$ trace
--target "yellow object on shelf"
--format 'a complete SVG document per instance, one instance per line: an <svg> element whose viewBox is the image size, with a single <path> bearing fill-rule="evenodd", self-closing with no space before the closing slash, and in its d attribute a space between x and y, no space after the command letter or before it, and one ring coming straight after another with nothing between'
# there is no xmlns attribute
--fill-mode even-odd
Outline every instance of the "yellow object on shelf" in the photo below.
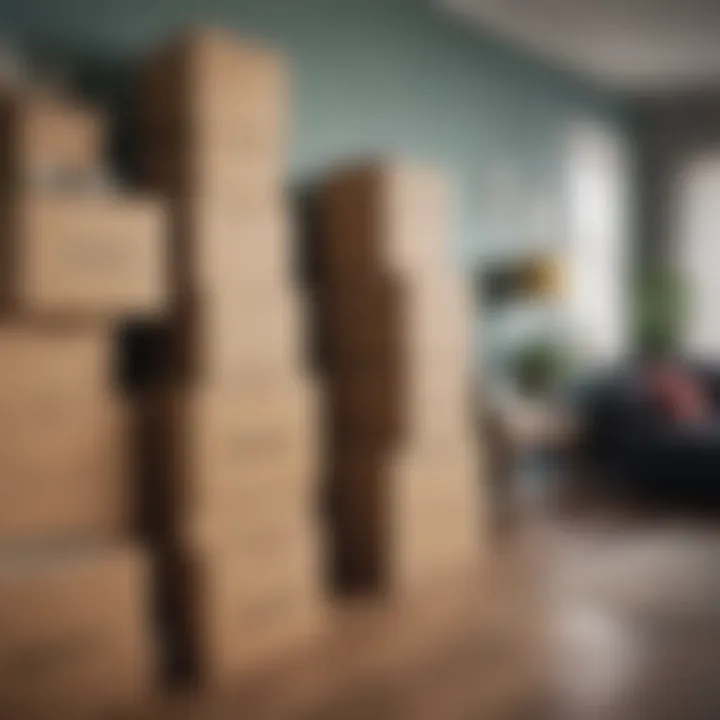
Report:
<svg viewBox="0 0 720 720"><path fill-rule="evenodd" d="M535 298L554 298L563 294L565 287L565 277L561 263L557 257L548 255L538 257L528 261L521 266L518 285L520 294Z"/></svg>

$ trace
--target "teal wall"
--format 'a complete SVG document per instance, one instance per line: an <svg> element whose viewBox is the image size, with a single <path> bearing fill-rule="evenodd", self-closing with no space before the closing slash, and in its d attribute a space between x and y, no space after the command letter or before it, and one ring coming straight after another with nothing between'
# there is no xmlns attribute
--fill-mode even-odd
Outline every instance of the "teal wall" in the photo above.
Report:
<svg viewBox="0 0 720 720"><path fill-rule="evenodd" d="M62 0L0 0L0 27L5 38L21 38L31 47L52 47L121 68L169 35L196 22L234 27L273 44L290 58L294 74L294 116L291 167L295 179L313 177L334 161L364 153L390 152L440 164L457 185L458 211L452 251L467 263L488 249L521 247L533 232L528 217L530 201L540 194L557 207L560 201L560 144L563 125L578 114L628 126L629 111L618 98L592 90L575 80L512 51L432 7L429 0ZM505 176L509 168L517 197L512 218L497 217L492 198L498 175Z"/></svg>

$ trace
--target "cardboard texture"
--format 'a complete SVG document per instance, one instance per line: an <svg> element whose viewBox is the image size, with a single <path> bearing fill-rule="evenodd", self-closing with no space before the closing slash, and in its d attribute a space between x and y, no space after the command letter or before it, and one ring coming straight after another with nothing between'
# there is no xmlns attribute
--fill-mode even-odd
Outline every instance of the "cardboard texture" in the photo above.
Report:
<svg viewBox="0 0 720 720"><path fill-rule="evenodd" d="M338 285L355 282L360 278L374 275L380 269L397 272L408 279L437 277L438 272L448 272L447 246L450 210L445 182L435 173L422 167L394 162L370 162L337 169L324 185L320 200L323 231L319 236L321 260L327 282Z"/></svg>
<svg viewBox="0 0 720 720"><path fill-rule="evenodd" d="M241 149L244 156L258 154L258 149L271 150L284 140L288 115L288 95L289 71L280 57L272 51L218 30L194 30L146 61L139 79L138 93L140 109L139 124L150 145L159 140L161 145L173 143L183 151L198 144L211 147L217 143Z"/></svg>
<svg viewBox="0 0 720 720"><path fill-rule="evenodd" d="M145 421L160 451L155 454L155 532L170 549L161 567L172 636L178 638L177 655L195 675L215 682L245 673L313 628L318 618L320 574L316 561L319 550L312 530L317 463L318 408L304 368L304 324L294 274L293 229L282 193L287 118L288 74L280 57L222 32L202 31L188 34L143 63L138 84L140 148L139 165L146 185L170 198L173 263L171 281L175 296L170 343L175 362L173 386L156 393Z"/></svg>
<svg viewBox="0 0 720 720"><path fill-rule="evenodd" d="M6 308L21 315L54 319L116 319L136 315L160 315L168 309L166 217L163 207L154 201L140 198L21 194L7 196L4 216L6 223L2 251L7 263L3 292Z"/></svg>
<svg viewBox="0 0 720 720"><path fill-rule="evenodd" d="M102 328L58 328L38 327L16 323L5 323L0 328L0 402L13 401L19 404L37 405L52 404L59 397L68 403L110 394L112 341L110 332Z"/></svg>
<svg viewBox="0 0 720 720"><path fill-rule="evenodd" d="M153 664L148 632L148 580L146 562L142 554L133 547L118 546L114 548L52 550L27 556L3 552L0 556L0 712L3 717L90 717L109 710L135 706L144 695L152 678Z"/></svg>
<svg viewBox="0 0 720 720"><path fill-rule="evenodd" d="M148 402L148 429L156 435L154 456L160 464L154 482L162 481L164 495L158 502L157 525L165 534L176 537L197 532L227 537L240 537L252 514L268 517L274 507L282 521L311 519L311 499L317 471L317 408L315 399L307 386L298 379L255 376L255 381L229 387L223 392L211 387L192 391L181 388L162 391Z"/></svg>
<svg viewBox="0 0 720 720"><path fill-rule="evenodd" d="M310 534L288 537L288 542L270 545L263 549L221 548L216 545L186 547L167 563L171 573L170 587L181 603L175 610L185 617L178 625L190 631L186 640L191 661L198 665L198 673L205 682L221 685L231 682L240 675L261 671L264 665L315 637L322 629L323 607L316 580L318 550L314 537Z"/></svg>
<svg viewBox="0 0 720 720"><path fill-rule="evenodd" d="M237 287L261 293L286 287L290 293L293 282L293 258L291 254L294 238L294 229L289 213L277 199L270 196L264 196L259 200L245 204L235 203L228 205L218 202L197 199L189 203L186 223L182 230L182 240L186 248L181 249L181 258L185 258L185 267L179 269L178 280L182 287L202 293L233 292Z"/></svg>
<svg viewBox="0 0 720 720"><path fill-rule="evenodd" d="M279 192L283 185L285 170L281 146L277 144L262 145L246 140L242 142L229 138L224 141L197 138L197 144L175 145L167 137L158 139L148 151L137 159L148 189L174 199L192 197L202 202L209 201L228 205L250 206L262 203Z"/></svg>
<svg viewBox="0 0 720 720"><path fill-rule="evenodd" d="M89 329L55 329L5 324L0 330L0 541L55 540L67 537L121 537L130 530L134 505L128 465L128 410L121 400L114 397L110 385L110 336L106 331Z"/></svg>
<svg viewBox="0 0 720 720"><path fill-rule="evenodd" d="M38 541L55 542L70 538L94 541L100 538L122 538L131 532L134 519L135 501L129 465L128 409L119 401L103 396L84 400L69 394L63 389L61 393L0 400L0 542Z"/></svg>
<svg viewBox="0 0 720 720"><path fill-rule="evenodd" d="M472 315L468 297L446 260L451 202L442 176L420 167L382 161L339 169L325 184L320 195L320 225L317 242L319 320L331 431L326 462L331 513L330 534L335 543L336 575L365 588L404 588L460 565L472 566L480 548L479 476L474 459L476 439L472 434L468 336Z"/></svg>
<svg viewBox="0 0 720 720"><path fill-rule="evenodd" d="M60 97L20 91L5 91L0 97L0 183L2 187L15 189L40 185L71 186L91 181L103 167L106 131L104 118L98 110L82 106Z"/></svg>
<svg viewBox="0 0 720 720"><path fill-rule="evenodd" d="M292 375L302 369L303 355L301 314L292 297L283 295L267 285L261 292L253 293L242 287L224 293L186 298L176 318L173 340L176 346L175 355L177 362L184 365L181 372L186 378L200 382L207 378L219 384L240 377L245 377L269 370L279 376Z"/></svg>

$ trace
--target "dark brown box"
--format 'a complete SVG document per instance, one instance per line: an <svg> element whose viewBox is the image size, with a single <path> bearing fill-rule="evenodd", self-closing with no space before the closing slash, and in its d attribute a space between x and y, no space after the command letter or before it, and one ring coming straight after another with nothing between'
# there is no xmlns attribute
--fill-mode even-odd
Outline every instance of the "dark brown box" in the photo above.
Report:
<svg viewBox="0 0 720 720"><path fill-rule="evenodd" d="M317 315L318 333L323 346L328 369L332 372L336 368L351 368L371 364L397 366L403 362L407 340L404 322L405 306L408 298L402 280L396 274L383 272L368 278L361 284L349 284L338 288L320 287L317 291L318 302Z"/></svg>
<svg viewBox="0 0 720 720"><path fill-rule="evenodd" d="M378 452L377 446L347 443L334 448L324 486L325 508L325 519L329 541L331 581L340 592L375 591L387 588L389 580L392 536L391 517L391 467L384 451Z"/></svg>

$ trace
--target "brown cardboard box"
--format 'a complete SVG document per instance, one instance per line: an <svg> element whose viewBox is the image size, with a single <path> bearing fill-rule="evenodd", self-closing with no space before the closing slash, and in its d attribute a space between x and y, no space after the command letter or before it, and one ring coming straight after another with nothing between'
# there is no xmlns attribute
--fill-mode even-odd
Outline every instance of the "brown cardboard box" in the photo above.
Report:
<svg viewBox="0 0 720 720"><path fill-rule="evenodd" d="M49 95L12 92L0 96L0 182L4 188L17 188L40 184L77 183L92 177L102 169L105 139L105 120L98 111Z"/></svg>
<svg viewBox="0 0 720 720"><path fill-rule="evenodd" d="M354 435L358 438L377 440L391 444L398 441L404 437L407 429L407 395L404 378L392 368L368 366L347 372L336 372L330 381L326 392L329 419L342 435Z"/></svg>
<svg viewBox="0 0 720 720"><path fill-rule="evenodd" d="M477 515L481 500L480 489L480 479L473 465L464 458L449 457L443 462L426 462L415 472L396 475L393 479L393 504L395 520L402 523L420 520L430 525L451 525L462 521L467 512L472 517Z"/></svg>
<svg viewBox="0 0 720 720"><path fill-rule="evenodd" d="M319 206L318 263L323 283L330 287L343 287L349 284L376 278L379 273L398 270L388 264L381 218L382 185L379 169L369 165L340 171L333 175L321 190Z"/></svg>
<svg viewBox="0 0 720 720"><path fill-rule="evenodd" d="M385 269L397 270L413 278L433 277L441 269L449 267L447 257L449 228L446 192L442 178L429 170L400 163L369 162L338 170L328 181L321 192L321 230L318 235L321 262L326 282L343 285Z"/></svg>
<svg viewBox="0 0 720 720"><path fill-rule="evenodd" d="M452 213L450 188L446 177L432 169L415 163L396 162L383 165L384 194L384 231L388 240L391 262L404 269L409 278L432 278L455 274L451 268L451 225Z"/></svg>
<svg viewBox="0 0 720 720"><path fill-rule="evenodd" d="M284 653L315 638L322 628L323 613L318 562L318 549L314 536L295 534L284 544L274 544L261 551L247 549L221 548L217 546L187 548L176 558L173 576L175 597L185 602L178 620L178 633L188 633L189 649L196 672L205 680L217 684L223 684L258 670Z"/></svg>
<svg viewBox="0 0 720 720"><path fill-rule="evenodd" d="M157 315L167 310L167 246L165 212L161 205L150 199L90 196L74 197L46 194L20 194L7 197L6 234L2 249L7 263L3 290L6 306L22 314L52 318L115 318L128 315Z"/></svg>
<svg viewBox="0 0 720 720"><path fill-rule="evenodd" d="M194 502L188 504L184 532L188 537L208 542L213 539L237 546L244 545L263 544L284 536L289 530L306 528L316 521L318 513L318 486L317 461L310 446L293 448L290 440L286 449L241 463L227 463L219 469L218 474L199 477L194 487Z"/></svg>
<svg viewBox="0 0 720 720"><path fill-rule="evenodd" d="M451 373L446 373L442 365L436 366L435 373L421 376L409 372L406 382L407 387L404 397L407 404L405 409L406 425L406 438L411 442L416 440L425 443L434 439L457 437L467 442L472 435L472 405L471 384L466 377Z"/></svg>
<svg viewBox="0 0 720 720"><path fill-rule="evenodd" d="M396 365L405 360L406 330L404 323L406 313L405 304L408 298L401 278L395 273L379 272L366 278L365 282L337 288L329 287L320 291L321 300L318 304L317 314L320 334L324 345L327 349L327 357L331 369L352 368L374 363L382 365Z"/></svg>
<svg viewBox="0 0 720 720"><path fill-rule="evenodd" d="M146 61L140 71L139 89L140 124L151 146L158 140L180 142L184 145L228 143L232 146L246 146L273 147L284 140L287 109L288 70L276 54L229 33L217 30L195 30L174 42Z"/></svg>
<svg viewBox="0 0 720 720"><path fill-rule="evenodd" d="M216 383L235 382L234 378L267 372L290 375L299 371L303 362L302 331L302 317L294 297L282 293L281 288L264 286L257 289L239 286L226 292L185 297L183 303L186 308L180 315L175 334L177 346L175 357L181 364L180 375L187 377Z"/></svg>
<svg viewBox="0 0 720 720"><path fill-rule="evenodd" d="M139 170L146 186L151 190L178 202L190 198L202 201L221 201L227 205L246 205L266 201L267 196L280 194L284 185L285 166L282 148L278 145L268 147L251 142L190 143L173 145L161 139L156 142L147 142L138 160Z"/></svg>
<svg viewBox="0 0 720 720"><path fill-rule="evenodd" d="M8 551L0 555L0 714L4 717L90 717L90 713L114 711L137 704L149 686L152 673L152 661L146 624L148 608L147 568L143 556L133 547L97 547L93 548L37 551L25 555Z"/></svg>
<svg viewBox="0 0 720 720"><path fill-rule="evenodd" d="M14 541L111 538L125 536L132 528L134 505L128 462L129 451L127 410L119 401L100 394L94 398L84 397L58 386L55 392L29 393L0 399L0 541Z"/></svg>
<svg viewBox="0 0 720 720"><path fill-rule="evenodd" d="M346 445L341 448L336 447L327 480L325 499L333 581L340 591L351 591L371 588L376 590L387 585L391 544L390 466L383 454L378 454L373 446L367 447Z"/></svg>
<svg viewBox="0 0 720 720"><path fill-rule="evenodd" d="M258 293L264 300L268 293L286 294L295 290L292 266L293 229L291 219L279 200L273 200L266 196L254 203L229 205L222 202L195 200L188 204L188 219L180 234L178 242L186 266L180 269L178 280L182 286L203 293L231 293L239 288ZM250 298L247 303L255 307L256 298Z"/></svg>
<svg viewBox="0 0 720 720"><path fill-rule="evenodd" d="M466 288L456 278L439 276L430 282L422 282L408 283L408 297L402 318L406 326L406 334L413 357L420 355L427 357L435 355L443 356L452 353L459 355L466 355L470 352L468 339L473 327L473 311Z"/></svg>
<svg viewBox="0 0 720 720"><path fill-rule="evenodd" d="M65 402L69 405L82 403L88 397L94 399L109 392L111 381L111 340L109 332L104 329L80 329L37 327L14 324L4 324L0 329L0 402L13 402L30 407L52 406Z"/></svg>
<svg viewBox="0 0 720 720"><path fill-rule="evenodd" d="M233 515L238 519L265 502L296 504L298 515L309 512L310 498L317 468L317 403L307 384L299 378L255 374L247 377L246 382L226 386L160 391L148 403L147 412L151 414L147 425L156 435L156 458L165 461L154 479L163 483L165 499L159 502L157 523L163 532L186 534L196 521L200 526L216 517L218 534L226 534Z"/></svg>
<svg viewBox="0 0 720 720"><path fill-rule="evenodd" d="M482 541L475 542L472 534L443 535L445 528L435 528L427 527L417 538L439 538L439 542L433 543L420 539L418 546L408 543L397 549L392 561L393 588L398 592L415 591L424 586L435 586L454 577L467 577L469 573L476 572L482 565L484 557Z"/></svg>
<svg viewBox="0 0 720 720"><path fill-rule="evenodd" d="M128 531L131 518L131 491L126 466L128 450L126 431L126 408L110 393L110 339L106 331L94 329L81 330L40 328L6 325L0 331L0 538L4 540L72 536L120 536Z"/></svg>
<svg viewBox="0 0 720 720"><path fill-rule="evenodd" d="M428 448L414 448L398 455L393 462L391 499L393 536L393 577L396 587L411 585L464 567L469 568L480 561L485 544L483 534L486 524L484 520L485 503L482 472L475 457L474 448L458 437Z"/></svg>

